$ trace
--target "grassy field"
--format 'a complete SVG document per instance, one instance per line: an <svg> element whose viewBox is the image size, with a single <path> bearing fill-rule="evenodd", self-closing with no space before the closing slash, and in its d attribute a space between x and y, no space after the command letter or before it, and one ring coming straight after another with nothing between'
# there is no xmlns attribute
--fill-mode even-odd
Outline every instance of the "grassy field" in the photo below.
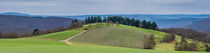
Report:
<svg viewBox="0 0 210 53"><path fill-rule="evenodd" d="M119 27L131 29L140 31L147 32L147 33L155 35L155 40L156 42L160 42L160 40L162 40L164 36L165 34L166 36L166 33L153 30L140 28L130 26L122 25L116 25Z"/></svg>
<svg viewBox="0 0 210 53"><path fill-rule="evenodd" d="M162 50L151 50L139 49L127 48L111 46L98 45L85 43L77 42L73 42L74 46L68 45L63 42L59 41L64 39L75 35L76 34L80 33L85 27L81 28L83 29L77 30L79 29L71 30L67 30L62 32L58 32L49 34L42 35L40 36L24 38L12 39L0 39L0 53L209 53L207 52L196 52L184 51L180 51Z"/></svg>
<svg viewBox="0 0 210 53"><path fill-rule="evenodd" d="M102 28L91 30L90 30L87 32L73 39L72 40L72 41L86 43L100 44L105 45L117 46L124 47L139 48L143 48L142 37L143 39L145 35L150 35L147 33L135 30L125 28L113 27L105 27L107 28Z"/></svg>

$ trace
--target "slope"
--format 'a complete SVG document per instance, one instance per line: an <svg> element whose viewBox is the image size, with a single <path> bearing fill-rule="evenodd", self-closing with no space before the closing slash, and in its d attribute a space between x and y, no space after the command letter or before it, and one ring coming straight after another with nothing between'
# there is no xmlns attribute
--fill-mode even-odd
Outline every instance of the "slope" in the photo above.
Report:
<svg viewBox="0 0 210 53"><path fill-rule="evenodd" d="M119 24L119 25L102 28L90 30L87 32L71 40L73 42L79 42L86 43L97 44L101 45L114 46L124 47L133 48L143 48L143 44L144 44L142 40L143 40L144 36L148 36L153 34L155 36L155 40L158 44L163 38L165 34L166 36L166 33L161 32L148 29L139 28L130 26L122 25Z"/></svg>
<svg viewBox="0 0 210 53"><path fill-rule="evenodd" d="M106 45L117 46L124 47L139 48L143 48L142 37L143 39L144 35L150 35L148 34L140 31L128 29L124 28L114 27L105 27L107 28L102 28L91 30L90 30L87 32L71 40L75 42L90 43L99 44Z"/></svg>

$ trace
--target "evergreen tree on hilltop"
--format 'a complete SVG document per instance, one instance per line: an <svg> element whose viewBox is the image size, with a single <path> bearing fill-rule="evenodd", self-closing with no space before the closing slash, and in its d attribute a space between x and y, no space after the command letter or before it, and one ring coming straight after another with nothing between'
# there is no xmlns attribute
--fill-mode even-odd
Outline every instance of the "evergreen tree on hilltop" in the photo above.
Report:
<svg viewBox="0 0 210 53"><path fill-rule="evenodd" d="M132 26L145 28L148 29L158 30L158 27L156 23L154 22L143 20L142 22L139 20L135 20L134 18L130 18L119 16L112 16L104 17L103 19L99 16L93 17L95 16L90 16L92 17L87 17L85 20L85 21L87 24L91 23L95 23L108 22L116 23L117 22L120 24Z"/></svg>
<svg viewBox="0 0 210 53"><path fill-rule="evenodd" d="M147 25L146 20L143 20L141 23L143 28L146 28L146 23Z"/></svg>
<svg viewBox="0 0 210 53"><path fill-rule="evenodd" d="M156 22L152 22L152 29L155 30L159 30L157 25Z"/></svg>

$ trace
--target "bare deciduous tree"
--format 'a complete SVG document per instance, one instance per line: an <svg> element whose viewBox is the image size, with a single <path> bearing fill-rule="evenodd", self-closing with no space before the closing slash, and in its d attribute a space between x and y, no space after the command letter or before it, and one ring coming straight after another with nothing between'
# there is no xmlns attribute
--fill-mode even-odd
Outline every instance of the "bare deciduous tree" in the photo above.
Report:
<svg viewBox="0 0 210 53"><path fill-rule="evenodd" d="M154 35L148 35L150 36L145 36L143 40L144 42L144 49L153 49L156 44L154 39Z"/></svg>

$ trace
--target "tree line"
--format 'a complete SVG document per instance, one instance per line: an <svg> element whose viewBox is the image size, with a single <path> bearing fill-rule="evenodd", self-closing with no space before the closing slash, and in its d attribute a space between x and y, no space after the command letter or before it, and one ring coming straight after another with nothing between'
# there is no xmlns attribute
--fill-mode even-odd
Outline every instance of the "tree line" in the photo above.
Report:
<svg viewBox="0 0 210 53"><path fill-rule="evenodd" d="M195 30L191 29L177 28L169 28L165 29L161 29L160 31L173 34L176 34L183 37L193 39L204 42L209 43L210 43L210 37L207 37L210 35L200 32L199 32Z"/></svg>
<svg viewBox="0 0 210 53"><path fill-rule="evenodd" d="M176 28L169 28L167 29L161 29L160 31L172 34L173 35L168 36L168 35L165 36L163 41L167 42L173 39L175 39L175 34L181 36L181 38L182 36L181 41L175 43L175 50L180 51L197 51L202 50L199 48L205 48L207 52L210 52L210 46L207 44L210 43L209 41L210 37L208 37L208 35L204 33L200 32L190 29ZM192 42L190 42L185 39L189 38L192 39ZM199 43L205 44L205 46L204 46Z"/></svg>
<svg viewBox="0 0 210 53"><path fill-rule="evenodd" d="M89 24L90 23L98 23L105 22L110 23L114 23L126 25L138 27L149 29L155 30L159 30L158 26L157 26L156 22L149 21L143 20L142 21L137 19L124 17L120 16L113 16L103 17L103 18L99 16L93 17L95 16L93 16L85 18L85 23Z"/></svg>

